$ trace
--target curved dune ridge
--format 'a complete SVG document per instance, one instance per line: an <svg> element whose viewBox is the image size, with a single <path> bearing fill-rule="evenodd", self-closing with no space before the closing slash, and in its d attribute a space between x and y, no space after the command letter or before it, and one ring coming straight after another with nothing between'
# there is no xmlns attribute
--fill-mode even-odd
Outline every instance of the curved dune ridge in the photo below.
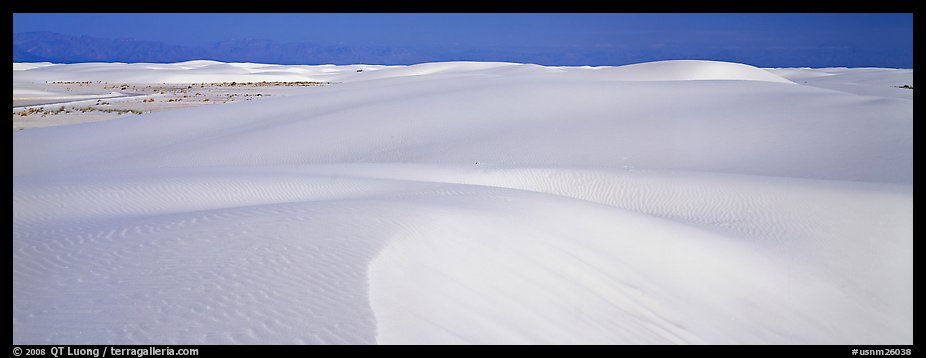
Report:
<svg viewBox="0 0 926 358"><path fill-rule="evenodd" d="M743 64L715 61L693 60L672 60L670 61L659 61L608 68L607 76L613 76L622 80L647 81L710 80L729 80L762 81L789 83L793 82L775 74L759 68Z"/></svg>
<svg viewBox="0 0 926 358"><path fill-rule="evenodd" d="M72 80L178 82L261 80L267 78L339 82L328 86L295 89L292 96L146 114L132 119L13 131L13 307L14 344L609 343L702 344L913 344L912 102L873 76L903 79L906 70L826 69L817 77L813 69L765 70L746 65L705 61L668 61L616 67L551 67L505 63L452 62L401 66L293 66L190 61L176 64L71 64L14 70L14 84Z"/></svg>
<svg viewBox="0 0 926 358"><path fill-rule="evenodd" d="M27 70L54 65L53 63L47 62L38 62L34 63L13 63L13 71L22 71Z"/></svg>

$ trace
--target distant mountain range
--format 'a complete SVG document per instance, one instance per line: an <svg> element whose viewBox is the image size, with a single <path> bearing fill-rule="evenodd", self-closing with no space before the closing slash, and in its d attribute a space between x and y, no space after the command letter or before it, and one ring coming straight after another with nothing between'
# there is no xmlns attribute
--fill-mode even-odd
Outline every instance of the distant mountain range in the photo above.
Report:
<svg viewBox="0 0 926 358"><path fill-rule="evenodd" d="M624 44L603 47L577 45L569 47L521 46L465 48L453 46L384 47L366 46L342 46L313 43L283 43L262 39L244 39L223 41L201 46L186 46L128 38L114 39L67 35L50 32L13 33L13 62L44 62L65 63L88 62L143 62L166 63L205 59L227 62L252 62L274 64L368 64L401 65L442 61L493 61L527 63L546 65L619 65L669 59L698 59L736 62L761 67L887 67L912 68L912 52L907 49L880 51L852 47L847 44L824 42L810 46L796 46L792 48L765 48L760 45L746 46L711 47L697 44L677 43L668 45Z"/></svg>
<svg viewBox="0 0 926 358"><path fill-rule="evenodd" d="M50 32L28 32L13 34L13 62L40 62L45 61L59 63L92 62L176 62L203 59L207 59L228 62L253 62L287 64L338 64L371 63L371 59L379 63L413 63L416 56L408 50L393 48L373 48L329 46L307 43L280 43L269 40L257 39L234 40L218 42L203 46L187 46L166 44L162 42L138 40L131 38L113 39L66 35Z"/></svg>

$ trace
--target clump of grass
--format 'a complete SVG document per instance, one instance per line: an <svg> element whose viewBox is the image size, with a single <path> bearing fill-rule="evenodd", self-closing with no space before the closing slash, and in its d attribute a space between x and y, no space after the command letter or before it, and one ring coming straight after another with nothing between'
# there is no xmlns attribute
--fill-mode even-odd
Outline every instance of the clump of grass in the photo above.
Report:
<svg viewBox="0 0 926 358"><path fill-rule="evenodd" d="M116 113L123 114L127 113L138 114L142 114L143 112L138 110L130 109L101 109L97 111L100 111L106 113Z"/></svg>
<svg viewBox="0 0 926 358"><path fill-rule="evenodd" d="M19 115L24 117L33 114L38 114L40 113L44 115L45 111L43 107L37 107L39 108L32 107L34 108L27 108L19 112Z"/></svg>

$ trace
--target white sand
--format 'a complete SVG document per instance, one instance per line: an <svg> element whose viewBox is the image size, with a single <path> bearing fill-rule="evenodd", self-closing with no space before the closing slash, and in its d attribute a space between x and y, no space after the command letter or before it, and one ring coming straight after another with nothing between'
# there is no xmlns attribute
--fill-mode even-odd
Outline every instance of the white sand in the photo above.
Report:
<svg viewBox="0 0 926 358"><path fill-rule="evenodd" d="M912 101L890 87L913 83L910 69L760 69L744 65L702 61L673 61L617 67L548 67L520 64L455 62L400 66L287 66L194 61L177 64L94 64L14 66L14 85L50 81L106 81L116 83L194 83L202 81L333 81L338 85L294 89L288 96L150 113L122 120L13 131L13 344L352 343L662 343L913 344L913 292Z"/></svg>

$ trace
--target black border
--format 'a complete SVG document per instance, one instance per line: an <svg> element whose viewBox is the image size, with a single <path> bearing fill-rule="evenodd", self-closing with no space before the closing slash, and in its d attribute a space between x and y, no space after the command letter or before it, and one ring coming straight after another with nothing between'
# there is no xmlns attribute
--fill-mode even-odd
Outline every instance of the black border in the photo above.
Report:
<svg viewBox="0 0 926 358"><path fill-rule="evenodd" d="M712 356L734 356L739 357L770 356L827 357L831 356L850 357L864 357L871 355L861 355L862 350L887 349L911 350L910 355L897 355L898 358L915 354L915 348L911 345L688 345L684 346L672 345L649 346L645 345L614 345L608 346L594 345L572 346L525 346L495 345L490 348L499 350L522 351L542 348L544 354L553 354L560 353L562 349L576 350L589 349L601 350L632 354L658 354ZM101 358L105 347L132 348L145 348L154 347L160 349L169 348L173 349L190 348L197 349L199 354L191 357L238 356L255 357L304 354L309 352L334 353L366 353L376 350L394 351L407 349L414 350L425 350L442 349L442 346L403 346L399 345L379 346L337 345L294 346L288 345L153 345L15 345L11 346L12 357L54 357L51 353L53 347L62 347L99 349ZM26 349L44 349L45 355L15 355L17 347L22 353ZM481 346L454 346L453 349L463 353L481 348ZM81 357L58 354L58 358ZM137 357L135 356L114 356L108 353L107 357ZM858 350L859 354L853 354L853 350Z"/></svg>
<svg viewBox="0 0 926 358"><path fill-rule="evenodd" d="M888 1L866 2L847 1L833 2L800 2L791 0L763 1L746 0L732 1L653 1L635 0L631 2L608 1L528 2L506 2L479 0L427 1L304 1L262 0L258 2L248 1L163 0L143 1L116 0L47 2L14 0L6 3L11 9L9 20L12 24L12 13L118 13L122 12L145 13L324 13L328 12L359 13L425 13L448 12L497 13L594 13L607 12L630 13L739 13L764 13L768 12L785 13L911 13L915 14L913 1ZM833 356L852 357L852 349L915 349L915 345L732 345L652 346L636 346L526 347L496 346L492 348L503 350L543 349L545 354L556 353L556 349L601 349L630 354L689 354L731 356ZM152 345L157 347L186 348L198 348L200 357L217 356L236 356L295 355L317 350L334 353L363 353L373 349L404 349L410 346L348 346L342 345L322 346L254 345ZM65 346L104 349L103 345L13 345L10 352L12 357L26 356L15 354L17 348L44 348L48 357L52 348ZM144 348L151 345L112 345L109 347ZM476 347L453 347L466 350ZM914 64L916 50L914 45Z"/></svg>

